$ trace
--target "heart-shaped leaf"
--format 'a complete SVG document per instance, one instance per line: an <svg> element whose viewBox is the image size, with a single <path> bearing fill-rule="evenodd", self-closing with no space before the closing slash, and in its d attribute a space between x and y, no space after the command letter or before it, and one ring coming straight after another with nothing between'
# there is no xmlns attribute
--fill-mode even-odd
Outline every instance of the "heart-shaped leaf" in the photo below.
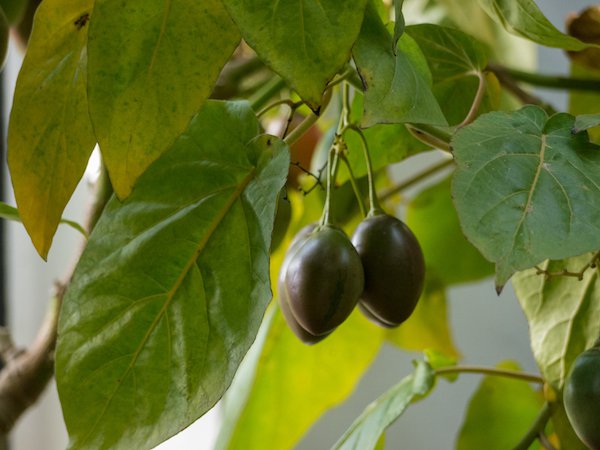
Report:
<svg viewBox="0 0 600 450"><path fill-rule="evenodd" d="M563 259L600 248L600 147L590 143L586 133L572 134L575 117L563 112L550 117L539 107L528 106L514 112L496 112L484 114L473 123L457 132L451 142L458 167L454 175L452 191L464 234L481 252L487 259L496 263L496 283L500 289L515 271L527 269L547 259Z"/></svg>
<svg viewBox="0 0 600 450"><path fill-rule="evenodd" d="M88 27L87 23L94 5L94 0L85 0L78 2L63 0L46 0L37 10L33 32L30 38L27 52L17 82L8 133L8 161L16 200L23 223L41 257L46 258L63 211L85 170L87 162L96 142L89 117L86 87Z"/></svg>
<svg viewBox="0 0 600 450"><path fill-rule="evenodd" d="M240 35L220 0L148 0L123 2L119 0L96 0L89 33L89 62L88 87L91 119L116 194L122 199L128 196L135 182L148 166L164 152L186 128L190 120L209 96L221 70L239 42Z"/></svg>
<svg viewBox="0 0 600 450"><path fill-rule="evenodd" d="M367 127L380 123L403 123L407 122L448 125L431 90L432 81L426 61L417 44L407 34L403 34L398 43L395 55L392 49L392 37L381 20L374 6L370 3L367 8L360 35L353 49L353 56L365 87L363 125Z"/></svg>
<svg viewBox="0 0 600 450"><path fill-rule="evenodd" d="M431 24L420 24L407 27L406 32L416 41L426 57L433 79L434 83L448 79L462 76L471 75L483 70L487 64L486 48L471 36L457 29Z"/></svg>
<svg viewBox="0 0 600 450"><path fill-rule="evenodd" d="M248 103L208 102L173 146L144 173L131 196L121 204L115 197L108 203L79 262L64 301L60 318L56 365L57 384L72 448L122 449L151 448L192 423L216 403L230 383L241 360L254 339L271 295L269 279L269 247L278 193L285 180L289 163L289 151L280 139L264 135L256 138L260 127Z"/></svg>
<svg viewBox="0 0 600 450"><path fill-rule="evenodd" d="M338 0L223 0L239 28L244 38L266 64L283 77L314 110L320 105L322 94L327 84L349 59L351 50L360 30L367 0L346 0L342 2Z"/></svg>

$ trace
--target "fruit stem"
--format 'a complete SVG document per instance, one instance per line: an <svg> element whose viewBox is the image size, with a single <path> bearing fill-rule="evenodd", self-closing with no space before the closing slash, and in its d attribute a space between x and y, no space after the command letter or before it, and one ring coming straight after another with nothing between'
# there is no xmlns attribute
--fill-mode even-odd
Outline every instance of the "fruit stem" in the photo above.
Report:
<svg viewBox="0 0 600 450"><path fill-rule="evenodd" d="M435 370L435 376L459 373L471 373L480 374L503 377L517 379L528 382L543 384L545 380L540 376L518 371L504 369L500 369L492 367L476 366L449 366L451 367L446 367Z"/></svg>
<svg viewBox="0 0 600 450"><path fill-rule="evenodd" d="M330 213L329 215L331 197L331 193L333 186L333 182L332 178L334 178L333 157L336 152L337 148L337 144L335 143L330 149L328 153L327 168L327 173L326 196L323 211L320 221L320 225L322 226L330 224Z"/></svg>
<svg viewBox="0 0 600 450"><path fill-rule="evenodd" d="M527 432L523 437L519 443L512 450L525 450L529 449L531 445L535 440L539 438L551 416L551 410L549 404L546 402L543 406L538 415Z"/></svg>
<svg viewBox="0 0 600 450"><path fill-rule="evenodd" d="M299 125L295 128L284 138L284 142L285 142L290 146L299 140L308 130L308 129L318 121L319 117L313 113L311 113L305 117Z"/></svg>
<svg viewBox="0 0 600 450"><path fill-rule="evenodd" d="M287 99L282 99L270 104L266 106L255 115L259 118L265 114L270 110L274 108L286 104L289 108L293 112L304 103L302 101L296 102L290 99L286 98Z"/></svg>
<svg viewBox="0 0 600 450"><path fill-rule="evenodd" d="M284 142L285 142L290 146L296 142L319 120L320 116L315 114L316 113L312 112L307 116L306 116L300 124L295 128L284 138ZM321 111L324 111L327 107L331 99L331 89L325 92L321 108Z"/></svg>
<svg viewBox="0 0 600 450"><path fill-rule="evenodd" d="M480 108L482 102L485 96L487 84L484 72L478 71L472 73L478 78L479 82L477 90L470 109L467 115L463 121L457 126L457 130L461 128L468 125L474 121Z"/></svg>
<svg viewBox="0 0 600 450"><path fill-rule="evenodd" d="M347 168L349 174L349 178L362 215L364 218L367 214L366 208L359 188L355 177L350 163L347 158L344 154L340 154L339 157L345 164Z"/></svg>
<svg viewBox="0 0 600 450"><path fill-rule="evenodd" d="M556 89L560 89L586 91L600 91L600 80L591 78L577 78L552 75L544 75L536 73L532 73L513 69L501 65L493 64L489 64L488 69L500 76L504 75L531 85L546 87Z"/></svg>
<svg viewBox="0 0 600 450"><path fill-rule="evenodd" d="M381 207L377 198L376 190L374 181L373 170L367 141L361 129L355 125L351 124L346 128L354 131L358 134L360 138L366 165L367 171L368 182L369 190L369 195L370 209L368 215L371 216L376 214L381 211Z"/></svg>
<svg viewBox="0 0 600 450"><path fill-rule="evenodd" d="M437 127L424 124L406 124L406 127L413 137L426 144L433 147L447 152L451 152L450 142L452 137L451 134Z"/></svg>

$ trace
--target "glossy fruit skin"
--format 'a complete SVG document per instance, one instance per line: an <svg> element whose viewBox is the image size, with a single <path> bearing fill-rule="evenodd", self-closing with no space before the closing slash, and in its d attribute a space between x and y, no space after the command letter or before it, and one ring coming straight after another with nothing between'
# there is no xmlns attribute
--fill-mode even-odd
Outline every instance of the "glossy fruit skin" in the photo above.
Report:
<svg viewBox="0 0 600 450"><path fill-rule="evenodd" d="M600 450L600 348L592 347L579 355L574 362L565 381L563 400L567 415L572 426L579 438L591 449Z"/></svg>
<svg viewBox="0 0 600 450"><path fill-rule="evenodd" d="M289 303L285 289L285 274L291 258L299 246L310 234L316 228L317 224L310 224L301 229L296 235L290 244L281 266L278 281L278 292L280 308L285 319L289 327L296 336L304 343L308 345L312 345L321 341L330 333L318 336L313 335L304 329L298 322L294 316L290 308Z"/></svg>
<svg viewBox="0 0 600 450"><path fill-rule="evenodd" d="M364 287L364 276L360 257L344 232L338 228L330 225L318 226L305 240L303 240L291 256L285 272L285 289L291 311L301 326L311 334L318 336L331 332L347 318L355 307Z"/></svg>
<svg viewBox="0 0 600 450"><path fill-rule="evenodd" d="M383 328L391 329L396 327L396 324L389 323L378 317L371 312L363 302L359 300L358 307L362 314L371 322Z"/></svg>
<svg viewBox="0 0 600 450"><path fill-rule="evenodd" d="M365 288L360 300L364 307L376 318L389 327L397 326L406 320L413 313L423 289L425 272L425 266L423 254L417 239L407 226L400 220L387 214L380 213L368 217L360 223L353 235L352 241L360 256L365 274Z"/></svg>
<svg viewBox="0 0 600 450"><path fill-rule="evenodd" d="M285 289L281 289L279 294L280 308L288 326L296 336L299 339L305 344L309 345L313 345L321 341L331 334L331 332L317 336L310 333L303 328L298 322L294 316L290 308Z"/></svg>

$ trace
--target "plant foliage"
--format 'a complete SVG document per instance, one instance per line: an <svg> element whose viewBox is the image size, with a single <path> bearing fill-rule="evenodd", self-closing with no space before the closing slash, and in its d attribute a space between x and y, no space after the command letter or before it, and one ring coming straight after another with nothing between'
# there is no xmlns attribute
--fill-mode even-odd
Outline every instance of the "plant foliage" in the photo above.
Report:
<svg viewBox="0 0 600 450"><path fill-rule="evenodd" d="M225 418L217 448L291 450L323 414L349 397L384 343L426 355L406 377L366 408L334 445L333 449L384 449L386 428L443 380L452 382L463 372L487 373L471 401L456 443L458 449L501 448L536 438L566 450L582 449L560 402L565 378L575 358L598 339L600 306L597 263L600 257L600 110L600 73L592 63L600 42L572 27L564 34L544 16L533 0L437 0L428 2L365 0L162 0L45 0L39 5L15 90L8 132L8 161L17 207L0 203L0 218L22 222L41 258L47 258L58 225L65 222L85 235L84 249L64 294L58 327L55 373L71 449L150 449L193 423L225 395ZM285 254L295 234L307 224L335 225L351 236L361 220L384 210L403 219L418 239L426 267L420 300L410 319L395 328L361 304L346 321L315 346L303 346L286 324L296 319L283 291L273 294ZM514 362L487 368L460 365L461 351L453 342L447 288L494 275L498 292L511 279L530 328L531 346L542 375L523 374ZM110 199L95 198L97 216L88 229L61 217L97 144L102 157L102 169L109 179ZM571 78L525 72L515 54L535 44L569 51L573 61ZM524 83L569 90L570 110L561 112L537 98ZM25 2L0 1L1 27L18 26L13 34L24 33ZM412 164L412 155L428 152L435 165L423 170ZM398 181L389 169L395 163L408 168L409 178ZM516 49L511 33L530 41ZM302 148L311 131L319 142ZM390 291L410 290L390 280ZM546 384L545 397L534 384ZM297 180L289 164L299 167ZM302 286L319 292L324 286Z"/></svg>

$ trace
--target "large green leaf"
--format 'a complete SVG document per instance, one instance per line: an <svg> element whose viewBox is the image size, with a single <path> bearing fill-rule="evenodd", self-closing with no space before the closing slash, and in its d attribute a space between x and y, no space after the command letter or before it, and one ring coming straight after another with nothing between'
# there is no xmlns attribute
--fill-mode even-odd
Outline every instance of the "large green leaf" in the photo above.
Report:
<svg viewBox="0 0 600 450"><path fill-rule="evenodd" d="M549 118L541 108L529 106L515 112L494 112L483 115L473 123L457 132L452 141L457 168L453 180L452 191L463 231L468 239L478 248L487 259L496 263L496 282L498 287L502 287L515 271L526 269L546 259L561 259L600 249L600 147L590 143L586 133L572 134L575 117L565 113L557 114Z"/></svg>
<svg viewBox="0 0 600 450"><path fill-rule="evenodd" d="M528 39L539 44L550 47L555 47L570 50L581 50L594 45L585 43L571 36L566 35L558 30L543 14L539 9L533 0L479 0L480 5L494 20L503 25L505 29L509 32Z"/></svg>
<svg viewBox="0 0 600 450"><path fill-rule="evenodd" d="M341 2L337 0L224 0L233 18L238 25L244 38L254 49L263 61L284 78L314 110L321 104L321 97L327 83L349 60L351 49L359 33L367 0L348 0Z"/></svg>
<svg viewBox="0 0 600 450"><path fill-rule="evenodd" d="M484 449L489 450L504 450L516 447L531 426L543 405L543 397L540 392L533 389L530 385L520 380L489 376L483 379L477 390L471 398L464 421L458 436L456 450L463 450ZM497 366L502 369L519 370L519 364L508 361ZM534 444L530 449L540 449L539 444Z"/></svg>
<svg viewBox="0 0 600 450"><path fill-rule="evenodd" d="M469 112L481 81L478 77L484 77L486 91L478 110L479 114L497 109L500 96L500 88L493 74L484 75L483 71L487 64L487 55L485 46L468 34L453 28L430 24L422 24L407 27L406 31L418 44L426 58L433 78L433 91L448 122L454 125L462 122Z"/></svg>
<svg viewBox="0 0 600 450"><path fill-rule="evenodd" d="M245 405L240 405L236 395L226 397L232 404L226 405L226 424L217 449L259 450L268 449L286 450L292 448L323 413L345 400L353 391L360 378L373 361L383 341L383 331L368 323L357 311L329 337L312 347L302 344L289 328L278 310L256 367L251 374L252 382L236 379L236 383L248 383L250 391Z"/></svg>
<svg viewBox="0 0 600 450"><path fill-rule="evenodd" d="M380 437L391 424L400 417L411 402L418 396L426 395L432 387L434 382L434 375L432 369L427 363L420 361L416 363L415 371L381 396L366 408L334 446L331 450L374 450Z"/></svg>
<svg viewBox="0 0 600 450"><path fill-rule="evenodd" d="M536 273L536 268L515 275L512 283L529 323L531 343L534 356L541 370L545 380L558 389L562 388L563 383L571 364L579 353L591 346L600 333L600 286L598 282L598 270L589 269L585 272L581 281L574 277L566 277L562 276L547 278ZM563 270L578 271L590 261L591 255L587 254L564 261L545 262L540 268L554 273Z"/></svg>
<svg viewBox="0 0 600 450"><path fill-rule="evenodd" d="M353 56L365 88L363 126L368 127L378 123L400 123L409 122L442 125L447 124L442 112L431 90L431 77L426 61L417 44L407 34L403 34L398 43L396 54L392 51L392 37L382 22L373 6L368 5L360 35L353 49Z"/></svg>
<svg viewBox="0 0 600 450"><path fill-rule="evenodd" d="M0 202L0 218L4 219L18 222L22 222L21 218L17 209L13 207L2 202ZM74 221L66 219L61 219L60 223L67 225L79 232L85 237L87 237L87 233L81 225Z"/></svg>
<svg viewBox="0 0 600 450"><path fill-rule="evenodd" d="M440 280L443 284L450 285L475 281L494 274L494 266L482 256L480 252L464 237L451 196L451 178L449 177L420 192L407 206L406 219L407 224L415 234L424 253L428 274Z"/></svg>
<svg viewBox="0 0 600 450"><path fill-rule="evenodd" d="M459 357L459 352L455 347L449 323L447 299L445 289L438 281L434 281L432 276L429 276L423 293L412 315L396 329L388 330L387 339L394 344L409 351L421 351L428 350L454 358Z"/></svg>
<svg viewBox="0 0 600 450"><path fill-rule="evenodd" d="M60 319L56 366L58 388L72 448L106 448L117 449L150 448L195 421L221 397L257 332L271 294L269 279L269 246L278 193L286 177L290 155L282 141L267 135L255 138L260 127L248 103L208 102L175 144L143 174L133 194L122 204L114 197L106 207L79 262L64 301Z"/></svg>
<svg viewBox="0 0 600 450"><path fill-rule="evenodd" d="M89 60L88 88L91 118L115 192L121 199L128 196L136 180L152 162L164 152L186 128L190 120L209 96L221 69L239 42L239 33L220 0L141 0L124 3L120 0L96 0L90 26L88 52Z"/></svg>
<svg viewBox="0 0 600 450"><path fill-rule="evenodd" d="M407 27L406 31L417 43L426 57L434 82L475 74L483 70L487 64L486 48L471 36L457 29L431 24L421 24Z"/></svg>
<svg viewBox="0 0 600 450"><path fill-rule="evenodd" d="M86 168L87 162L96 142L89 118L86 90L87 59L86 55L87 35L87 25L78 25L80 19L91 13L94 0L46 0L38 9L35 19L35 25L17 82L8 133L8 161L17 205L25 227L40 255L46 258L63 211Z"/></svg>

